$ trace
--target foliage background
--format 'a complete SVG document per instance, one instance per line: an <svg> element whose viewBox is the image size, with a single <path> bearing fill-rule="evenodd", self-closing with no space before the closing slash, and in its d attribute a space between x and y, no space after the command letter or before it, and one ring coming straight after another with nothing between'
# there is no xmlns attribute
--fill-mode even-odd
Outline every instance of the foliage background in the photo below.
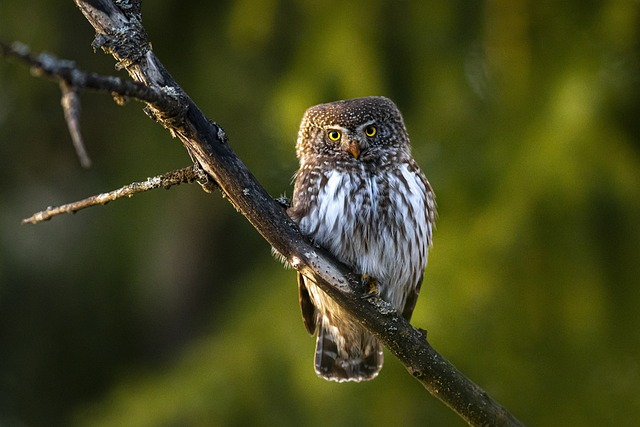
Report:
<svg viewBox="0 0 640 427"><path fill-rule="evenodd" d="M278 0L194 1L158 0L144 4L144 21L157 55L204 111L225 128L236 151L273 196L291 192L290 179L296 167L293 145L304 108L320 102L379 93L393 98L404 112L416 156L437 192L440 218L423 291L412 323L428 330L431 344L527 424L541 426L633 425L640 416L640 221L640 3L634 0L588 1L325 1ZM143 115L137 102L120 108L103 95L83 93L83 132L95 165L88 171L80 169L65 128L56 85L31 77L25 67L3 60L0 66L0 424L4 426L76 425L93 426L300 425L462 425L461 421L420 387L389 354L382 375L372 383L339 385L318 380L312 370L313 340L306 334L299 315L294 275L271 258L268 246L219 194L208 196L195 186L153 192L36 226L19 226L20 219L47 206L75 200L190 163L180 144ZM71 2L1 0L0 37L76 60L82 69L114 74L112 58L91 53L92 30Z"/></svg>

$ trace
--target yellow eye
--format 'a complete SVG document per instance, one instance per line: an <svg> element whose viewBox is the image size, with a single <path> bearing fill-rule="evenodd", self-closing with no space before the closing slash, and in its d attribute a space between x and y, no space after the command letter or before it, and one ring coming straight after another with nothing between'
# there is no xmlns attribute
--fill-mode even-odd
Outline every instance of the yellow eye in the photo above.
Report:
<svg viewBox="0 0 640 427"><path fill-rule="evenodd" d="M329 130L327 134L330 140L335 141L336 141L340 140L341 136L341 132L336 130Z"/></svg>
<svg viewBox="0 0 640 427"><path fill-rule="evenodd" d="M375 126L373 125L369 125L365 128L365 132L366 136L371 137L375 136L377 132L377 130Z"/></svg>

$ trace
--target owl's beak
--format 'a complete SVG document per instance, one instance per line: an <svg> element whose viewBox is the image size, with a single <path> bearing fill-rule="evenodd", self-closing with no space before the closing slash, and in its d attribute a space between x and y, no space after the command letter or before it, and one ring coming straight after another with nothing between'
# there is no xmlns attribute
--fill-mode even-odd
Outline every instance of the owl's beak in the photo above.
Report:
<svg viewBox="0 0 640 427"><path fill-rule="evenodd" d="M355 159L358 159L359 155L360 155L361 151L359 144L357 141L350 141L349 144L346 149Z"/></svg>

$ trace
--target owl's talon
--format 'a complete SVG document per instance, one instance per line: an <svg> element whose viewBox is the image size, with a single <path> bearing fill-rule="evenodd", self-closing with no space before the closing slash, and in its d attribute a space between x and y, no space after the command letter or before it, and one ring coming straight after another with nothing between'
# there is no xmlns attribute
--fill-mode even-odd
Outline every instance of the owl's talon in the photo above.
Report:
<svg viewBox="0 0 640 427"><path fill-rule="evenodd" d="M361 277L360 285L364 287L364 293L363 297L368 299L369 298L375 297L379 296L379 290L377 286L377 280L373 277L365 273Z"/></svg>

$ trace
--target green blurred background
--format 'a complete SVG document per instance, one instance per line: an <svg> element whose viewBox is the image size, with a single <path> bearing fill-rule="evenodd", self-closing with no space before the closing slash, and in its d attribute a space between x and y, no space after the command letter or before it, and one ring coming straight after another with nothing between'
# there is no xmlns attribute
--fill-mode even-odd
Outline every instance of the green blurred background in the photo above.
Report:
<svg viewBox="0 0 640 427"><path fill-rule="evenodd" d="M537 426L632 426L640 417L640 12L638 0L584 1L304 1L298 0L183 1L145 1L143 20L158 57L209 117L225 127L233 147L272 195L291 194L290 179L296 167L294 144L299 121L308 105L374 93L392 97L403 111L417 157L438 195L439 220L430 262L412 323L428 330L431 344L525 423ZM336 384L317 380L312 367L314 340L306 334L299 313L294 273L272 259L268 245L219 194L207 195L194 185L159 190L36 225L20 225L20 219L48 206L72 201L189 164L181 144L143 114L139 102L118 108L107 96L82 93L82 127L94 167L81 170L63 121L57 85L31 77L24 65L0 60L0 426L419 425L458 426L464 423L424 390L390 354L379 378L367 384ZM33 48L76 60L81 68L114 75L114 60L90 49L94 32L71 2L1 0L0 39L24 41Z"/></svg>

